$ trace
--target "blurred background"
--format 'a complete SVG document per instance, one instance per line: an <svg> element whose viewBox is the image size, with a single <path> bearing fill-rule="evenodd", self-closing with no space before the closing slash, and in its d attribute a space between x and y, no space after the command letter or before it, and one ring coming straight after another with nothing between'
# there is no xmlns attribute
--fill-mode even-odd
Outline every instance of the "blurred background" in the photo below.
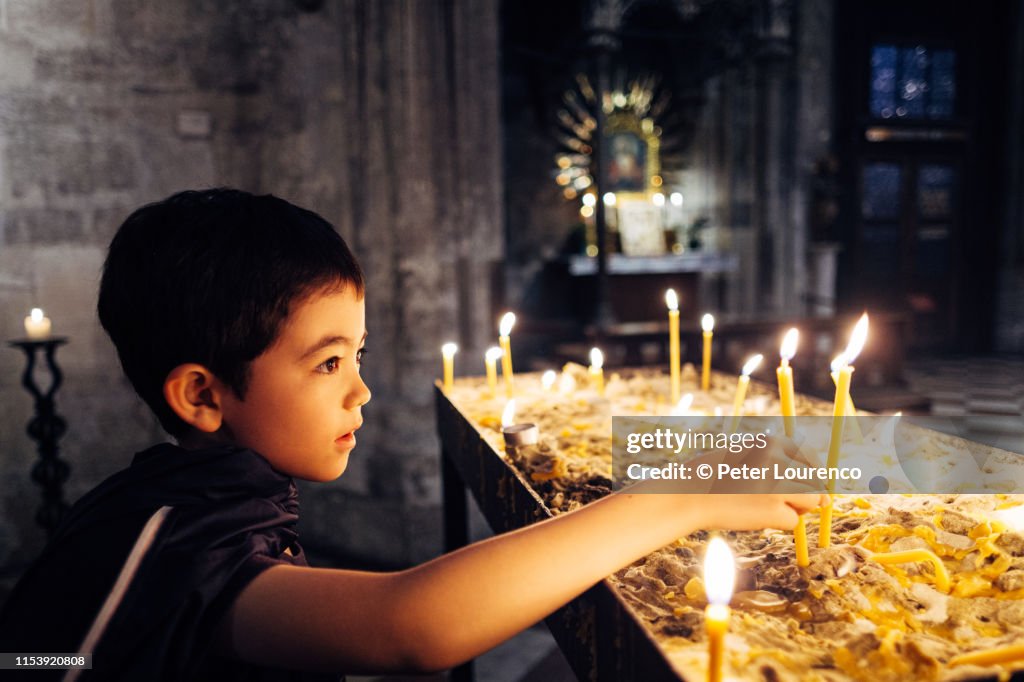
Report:
<svg viewBox="0 0 1024 682"><path fill-rule="evenodd" d="M495 342L500 313L514 309L517 370L586 362L586 349L600 341L611 366L661 364L665 354L665 288L680 292L685 356L696 358L700 315L716 315L717 368L734 371L748 352L773 353L786 326L804 330L802 391L826 394L830 383L824 368L862 310L872 314L872 341L858 365L858 405L863 409L1021 414L1024 392L1024 16L1020 0L967 3L950 0L562 0L558 2L478 0L0 0L0 335L19 340L30 308L43 308L55 335L68 338L55 357L65 376L55 404L68 427L58 446L71 471L63 495L70 503L164 434L124 378L95 314L96 284L109 239L130 210L181 189L225 185L283 197L325 215L351 245L367 272L368 359L363 372L374 393L348 472L336 483L302 487L304 545L325 564L394 568L435 556L441 549L439 449L434 427L433 380L440 375L440 344L458 342L457 375L483 374L482 353ZM0 354L0 584L9 585L41 549L46 533L33 521L42 494L29 475L38 453L26 430L34 402L21 385L26 355L7 346Z"/></svg>

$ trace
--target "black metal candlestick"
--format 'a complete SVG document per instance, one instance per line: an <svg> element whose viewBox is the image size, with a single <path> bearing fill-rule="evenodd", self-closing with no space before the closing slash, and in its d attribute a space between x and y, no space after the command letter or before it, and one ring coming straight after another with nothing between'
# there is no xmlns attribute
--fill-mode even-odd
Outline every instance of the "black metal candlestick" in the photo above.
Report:
<svg viewBox="0 0 1024 682"><path fill-rule="evenodd" d="M36 521L50 536L69 507L63 499L63 483L69 478L70 466L59 458L58 441L66 430L66 421L56 413L54 397L62 382L63 375L55 360L56 348L68 342L65 337L51 337L37 340L27 339L10 341L9 345L20 348L27 356L27 365L22 377L22 384L34 398L35 415L28 423L26 432L38 445L39 460L32 469L32 478L43 489L43 502L36 515ZM38 350L42 350L52 380L44 394L33 378Z"/></svg>

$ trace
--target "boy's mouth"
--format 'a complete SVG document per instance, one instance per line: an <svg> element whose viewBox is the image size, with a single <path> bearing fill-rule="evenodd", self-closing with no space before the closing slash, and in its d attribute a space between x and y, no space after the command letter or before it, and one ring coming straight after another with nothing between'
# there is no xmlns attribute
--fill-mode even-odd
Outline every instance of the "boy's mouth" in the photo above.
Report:
<svg viewBox="0 0 1024 682"><path fill-rule="evenodd" d="M355 440L355 431L360 428L361 424L359 424L351 431L347 433L336 439L337 443L345 444L347 445L354 444Z"/></svg>

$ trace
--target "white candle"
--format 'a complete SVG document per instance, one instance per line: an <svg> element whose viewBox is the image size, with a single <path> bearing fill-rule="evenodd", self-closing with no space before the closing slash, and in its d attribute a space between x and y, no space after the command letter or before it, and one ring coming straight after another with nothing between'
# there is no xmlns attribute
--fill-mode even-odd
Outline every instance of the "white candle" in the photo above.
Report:
<svg viewBox="0 0 1024 682"><path fill-rule="evenodd" d="M52 327L51 320L44 316L43 310L39 308L34 308L30 310L30 315L24 318L24 328L29 339L37 340L44 339L50 336Z"/></svg>

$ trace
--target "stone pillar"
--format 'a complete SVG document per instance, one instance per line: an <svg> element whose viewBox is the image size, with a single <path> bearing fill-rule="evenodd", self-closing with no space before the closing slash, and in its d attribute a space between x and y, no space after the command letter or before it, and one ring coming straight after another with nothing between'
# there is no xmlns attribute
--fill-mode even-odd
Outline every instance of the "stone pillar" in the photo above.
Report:
<svg viewBox="0 0 1024 682"><path fill-rule="evenodd" d="M1005 150L1007 150L1003 238L996 319L995 344L997 352L1024 353L1024 9L1019 2L1014 5L1014 27L1006 74L1007 109L1006 113L1007 129Z"/></svg>
<svg viewBox="0 0 1024 682"><path fill-rule="evenodd" d="M756 177L755 210L754 223L757 231L759 312L785 313L794 310L796 301L795 268L803 269L803 262L797 263L796 237L792 217L794 95L792 83L791 0L762 0L759 4L759 52L757 56L757 104L758 118L755 135Z"/></svg>

